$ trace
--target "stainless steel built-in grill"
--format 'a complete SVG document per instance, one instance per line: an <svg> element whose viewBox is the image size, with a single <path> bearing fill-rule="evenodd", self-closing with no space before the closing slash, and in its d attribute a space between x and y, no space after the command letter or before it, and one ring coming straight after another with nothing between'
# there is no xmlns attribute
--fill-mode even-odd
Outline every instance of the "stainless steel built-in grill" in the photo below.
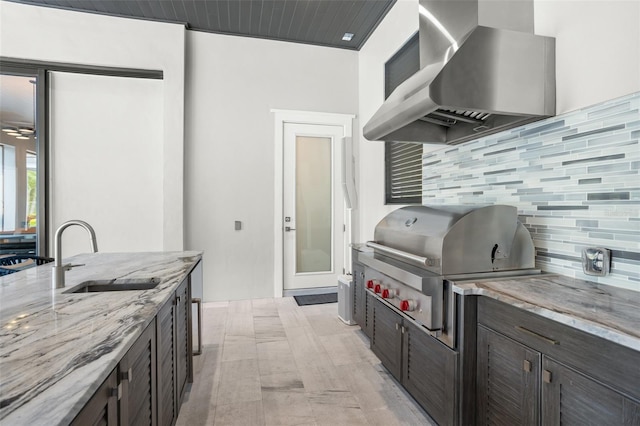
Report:
<svg viewBox="0 0 640 426"><path fill-rule="evenodd" d="M475 206L461 205L434 207L421 206L400 208L386 216L376 227L373 241L366 244L369 248L357 252L357 261L365 265L365 282L368 290L404 313L450 347L455 347L456 323L454 299L451 289L451 282L506 276L536 274L540 272L534 268L535 250L530 234L519 221L515 207L500 205L479 207Z"/></svg>

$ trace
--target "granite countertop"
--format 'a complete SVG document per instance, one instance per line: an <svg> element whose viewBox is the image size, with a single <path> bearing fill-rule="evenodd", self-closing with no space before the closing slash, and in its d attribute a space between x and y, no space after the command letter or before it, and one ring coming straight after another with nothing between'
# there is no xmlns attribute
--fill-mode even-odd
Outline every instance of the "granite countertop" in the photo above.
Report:
<svg viewBox="0 0 640 426"><path fill-rule="evenodd" d="M452 287L454 292L464 295L477 295L486 296L600 337L635 350L640 351L640 292L633 291L558 275L545 274L537 276L510 278L459 283L454 283Z"/></svg>
<svg viewBox="0 0 640 426"><path fill-rule="evenodd" d="M121 253L106 253L84 254L65 259L65 263L85 264L66 272L66 288L52 290L51 265L44 265L0 278L0 423L16 425L25 424L69 424L115 367L123 356L141 334L173 292L201 258L201 252L185 252ZM122 278L131 279L146 279L154 277L160 279L159 286L150 290L118 291L91 293L64 293L85 280Z"/></svg>

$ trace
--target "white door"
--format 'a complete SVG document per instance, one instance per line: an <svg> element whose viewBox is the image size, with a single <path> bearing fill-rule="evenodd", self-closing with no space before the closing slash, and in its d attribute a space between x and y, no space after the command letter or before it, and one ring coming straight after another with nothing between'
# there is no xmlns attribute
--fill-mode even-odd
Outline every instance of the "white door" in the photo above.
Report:
<svg viewBox="0 0 640 426"><path fill-rule="evenodd" d="M341 183L341 140L344 135L344 128L340 126L284 123L284 193L282 226L283 236L284 290L294 290L336 286L338 275L343 274L344 252L344 216L345 209Z"/></svg>

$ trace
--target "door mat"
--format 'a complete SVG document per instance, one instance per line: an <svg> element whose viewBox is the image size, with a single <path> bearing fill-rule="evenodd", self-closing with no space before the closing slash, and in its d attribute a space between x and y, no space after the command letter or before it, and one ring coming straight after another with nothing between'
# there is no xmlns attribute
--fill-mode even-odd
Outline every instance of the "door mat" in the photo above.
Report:
<svg viewBox="0 0 640 426"><path fill-rule="evenodd" d="M313 305L320 304L333 303L337 303L337 293L333 293L319 294L311 295L293 296L299 306Z"/></svg>

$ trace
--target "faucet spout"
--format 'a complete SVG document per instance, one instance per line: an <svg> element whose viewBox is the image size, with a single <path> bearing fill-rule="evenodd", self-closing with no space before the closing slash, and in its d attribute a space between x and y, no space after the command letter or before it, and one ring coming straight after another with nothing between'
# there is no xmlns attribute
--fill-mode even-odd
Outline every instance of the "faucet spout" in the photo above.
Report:
<svg viewBox="0 0 640 426"><path fill-rule="evenodd" d="M54 254L55 262L53 267L52 282L55 288L65 288L65 271L70 270L74 265L62 265L62 235L64 230L71 226L77 225L83 227L89 233L91 245L94 253L98 252L97 241L94 229L87 222L80 220L69 220L58 227L54 236Z"/></svg>

